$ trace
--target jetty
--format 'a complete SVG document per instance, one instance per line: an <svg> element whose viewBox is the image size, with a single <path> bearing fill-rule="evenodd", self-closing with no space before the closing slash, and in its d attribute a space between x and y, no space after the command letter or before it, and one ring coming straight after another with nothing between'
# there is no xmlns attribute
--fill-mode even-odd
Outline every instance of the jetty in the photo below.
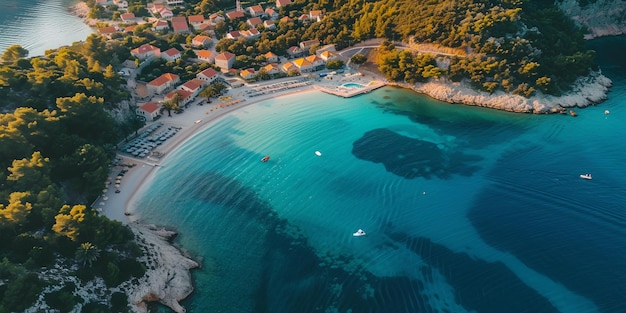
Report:
<svg viewBox="0 0 626 313"><path fill-rule="evenodd" d="M372 81L367 84L354 83L352 82L343 84L339 86L330 87L315 85L314 88L320 91L342 97L347 98L362 94L367 93L373 90L386 86L386 82L376 81Z"/></svg>

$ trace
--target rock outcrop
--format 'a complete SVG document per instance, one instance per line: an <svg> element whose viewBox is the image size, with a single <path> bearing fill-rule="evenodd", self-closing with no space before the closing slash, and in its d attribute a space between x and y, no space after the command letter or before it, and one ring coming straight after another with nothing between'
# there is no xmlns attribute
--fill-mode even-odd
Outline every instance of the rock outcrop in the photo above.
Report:
<svg viewBox="0 0 626 313"><path fill-rule="evenodd" d="M492 94L472 89L469 85L462 83L455 83L434 81L412 85L398 84L402 87L409 88L417 92L422 93L441 101L485 107L507 111L525 113L556 113L561 112L566 108L578 107L580 108L599 103L605 100L612 84L611 80L600 73L594 72L588 76L579 78L574 84L572 90L565 94L558 97L546 95L539 93L529 98L500 91Z"/></svg>
<svg viewBox="0 0 626 313"><path fill-rule="evenodd" d="M565 14L578 23L588 28L590 33L584 36L587 39L603 36L618 35L626 34L626 0L597 0L582 7L577 0L562 0L555 3Z"/></svg>
<svg viewBox="0 0 626 313"><path fill-rule="evenodd" d="M178 303L193 292L192 280L190 270L199 266L199 264L185 256L181 251L167 241L177 234L176 233L153 226L130 222L129 226L136 236L136 241L144 251L144 259L139 259L147 265L146 273L137 284L133 283L126 291L130 303L134 305L138 312L147 312L147 302L157 301L169 307L177 313L187 312L185 308Z"/></svg>

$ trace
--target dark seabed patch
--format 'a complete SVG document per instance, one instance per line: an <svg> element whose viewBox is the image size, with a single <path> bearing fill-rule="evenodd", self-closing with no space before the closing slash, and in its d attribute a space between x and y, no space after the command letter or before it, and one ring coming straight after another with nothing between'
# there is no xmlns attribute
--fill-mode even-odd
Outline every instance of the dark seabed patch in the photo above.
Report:
<svg viewBox="0 0 626 313"><path fill-rule="evenodd" d="M556 174L537 170L539 163L544 169L559 170L563 165L562 157L552 162L543 155L533 155L533 149L512 151L493 169L494 173L507 173L506 181L495 181L478 195L467 216L483 240L495 248L511 253L529 267L557 282L573 292L592 301L603 312L626 312L626 303L624 293L626 289L626 230L623 217L623 204L615 203L616 194L608 194L595 182L581 181L575 173L563 182L545 178ZM571 163L586 164L591 161L577 158ZM573 153L578 148L573 146L570 150L560 150L565 155ZM524 171L511 171L516 168L524 168ZM542 175L528 175L529 171Z"/></svg>
<svg viewBox="0 0 626 313"><path fill-rule="evenodd" d="M252 190L245 187L235 180L216 173L201 173L203 183L187 191L194 198L224 207L231 211L226 222L231 225L244 225L257 224L267 231L251 234L258 243L255 252L262 251L261 277L259 285L249 287L253 294L227 294L234 299L242 298L242 306L237 311L247 307L243 302L251 301L253 307L250 311L261 313L300 312L408 312L434 312L424 297L419 295L424 292L424 286L419 282L403 277L376 278L356 263L352 256L344 255L332 255L318 256L297 227L276 215L269 204ZM228 260L215 260L215 262L228 262ZM193 295L185 302L194 299ZM229 241L229 237L221 240ZM249 291L236 290L245 293Z"/></svg>
<svg viewBox="0 0 626 313"><path fill-rule="evenodd" d="M482 158L478 156L465 154L459 151L450 149L443 149L431 142L407 137L386 129L376 129L366 133L359 139L354 142L352 152L357 158L383 164L388 172L409 179L421 177L429 179L435 177L443 179L449 178L454 174L469 176L480 167L476 165Z"/></svg>
<svg viewBox="0 0 626 313"><path fill-rule="evenodd" d="M447 283L454 289L457 303L468 310L483 313L533 313L540 312L545 313L558 312L549 301L523 283L520 279L503 264L499 262L493 263L474 259L464 253L456 253L441 245L434 243L430 239L421 237L411 237L402 233L393 233L389 235L396 243L403 244L409 249L420 256L430 267L423 267L424 276L430 277L434 268L446 278Z"/></svg>

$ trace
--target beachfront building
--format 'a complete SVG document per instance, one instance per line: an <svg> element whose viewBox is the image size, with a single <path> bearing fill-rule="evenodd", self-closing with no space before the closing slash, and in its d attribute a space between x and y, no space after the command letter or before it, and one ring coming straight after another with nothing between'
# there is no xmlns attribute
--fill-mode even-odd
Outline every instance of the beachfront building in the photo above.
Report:
<svg viewBox="0 0 626 313"><path fill-rule="evenodd" d="M201 90L204 85L204 81L201 80L196 78L194 78L190 80L181 85L176 88L178 90L185 90L191 93L191 97L195 97L199 94Z"/></svg>
<svg viewBox="0 0 626 313"><path fill-rule="evenodd" d="M167 21L162 20L158 20L153 23L153 29L156 31L167 31L169 30L169 26L167 22Z"/></svg>
<svg viewBox="0 0 626 313"><path fill-rule="evenodd" d="M258 17L251 17L253 18L249 18L246 23L251 27L254 28L256 28L264 22Z"/></svg>
<svg viewBox="0 0 626 313"><path fill-rule="evenodd" d="M267 8L265 11L265 15L268 19L273 20L275 20L279 18L279 14L272 8Z"/></svg>
<svg viewBox="0 0 626 313"><path fill-rule="evenodd" d="M122 22L128 23L130 22L134 22L136 17L134 13L124 13L120 15L120 20L121 18Z"/></svg>
<svg viewBox="0 0 626 313"><path fill-rule="evenodd" d="M159 48L156 47L149 44L144 44L139 47L131 50L130 54L139 59L142 60L155 57L160 57L161 52Z"/></svg>
<svg viewBox="0 0 626 313"><path fill-rule="evenodd" d="M310 62L305 58L298 58L292 62L296 67L300 73L311 72L315 70L315 68L311 62Z"/></svg>
<svg viewBox="0 0 626 313"><path fill-rule="evenodd" d="M164 101L168 101L173 99L177 94L179 97L179 101L178 103L179 107L185 106L195 98L192 94L192 93L186 90L178 90L178 89L170 92L164 96Z"/></svg>
<svg viewBox="0 0 626 313"><path fill-rule="evenodd" d="M268 73L266 74L272 75L279 74L280 72L279 67L277 63L271 63L261 68L263 69Z"/></svg>
<svg viewBox="0 0 626 313"><path fill-rule="evenodd" d="M265 12L264 11L261 5L253 5L255 6L251 6L246 9L249 15L253 17L259 17L263 16Z"/></svg>
<svg viewBox="0 0 626 313"><path fill-rule="evenodd" d="M167 89L171 88L180 82L180 79L178 75L170 73L166 73L153 80L149 82L146 86L149 94L159 94L163 93Z"/></svg>
<svg viewBox="0 0 626 313"><path fill-rule="evenodd" d="M197 58L201 61L206 62L211 64L214 63L215 55L216 54L208 50L203 50L205 49L196 51Z"/></svg>
<svg viewBox="0 0 626 313"><path fill-rule="evenodd" d="M263 23L265 29L268 30L275 30L276 28L275 22L272 20L265 20Z"/></svg>
<svg viewBox="0 0 626 313"><path fill-rule="evenodd" d="M178 49L174 48L171 48L161 53L161 57L167 61L169 62L173 62L181 58L181 53Z"/></svg>
<svg viewBox="0 0 626 313"><path fill-rule="evenodd" d="M219 67L225 72L231 69L236 57L234 54L227 52L223 52L215 57L215 64Z"/></svg>
<svg viewBox="0 0 626 313"><path fill-rule="evenodd" d="M256 73L253 67L248 69L245 69L240 72L240 77L247 80L256 78Z"/></svg>
<svg viewBox="0 0 626 313"><path fill-rule="evenodd" d="M314 71L324 69L326 64L325 61L323 59L316 55L311 55L306 57L305 56L305 60L309 62L312 66Z"/></svg>
<svg viewBox="0 0 626 313"><path fill-rule="evenodd" d="M152 121L159 115L160 107L158 104L152 102L148 102L136 108L136 115L137 115L141 117L147 121Z"/></svg>
<svg viewBox="0 0 626 313"><path fill-rule="evenodd" d="M276 0L275 4L277 8L280 8L285 7L292 4L292 1L290 0Z"/></svg>
<svg viewBox="0 0 626 313"><path fill-rule="evenodd" d="M196 77L196 78L205 82L203 85L205 86L208 85L213 82L218 78L218 72L212 68L208 68L195 75L197 76Z"/></svg>
<svg viewBox="0 0 626 313"><path fill-rule="evenodd" d="M279 59L277 55L270 51L263 55L268 63L274 63L279 61Z"/></svg>
<svg viewBox="0 0 626 313"><path fill-rule="evenodd" d="M293 70L298 70L295 65L291 62L286 62L281 66L281 70L286 73L288 73Z"/></svg>
<svg viewBox="0 0 626 313"><path fill-rule="evenodd" d="M172 27L174 32L177 33L190 33L186 18L181 16L176 16L178 17L172 17L171 20Z"/></svg>
<svg viewBox="0 0 626 313"><path fill-rule="evenodd" d="M212 40L210 37L203 35L196 35L192 40L192 46L200 48L205 47L203 48L207 48L212 44Z"/></svg>

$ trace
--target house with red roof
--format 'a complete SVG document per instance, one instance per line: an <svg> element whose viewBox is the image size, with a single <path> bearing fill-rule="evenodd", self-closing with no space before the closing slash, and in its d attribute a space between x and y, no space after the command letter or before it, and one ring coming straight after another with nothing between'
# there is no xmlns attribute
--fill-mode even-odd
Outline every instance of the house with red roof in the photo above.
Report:
<svg viewBox="0 0 626 313"><path fill-rule="evenodd" d="M216 65L222 69L222 71L227 71L231 69L236 57L234 54L227 52L223 52L215 57L215 65Z"/></svg>
<svg viewBox="0 0 626 313"><path fill-rule="evenodd" d="M327 50L320 53L319 52L319 57L326 62L333 60L337 58L337 55L334 53L330 51Z"/></svg>
<svg viewBox="0 0 626 313"><path fill-rule="evenodd" d="M279 59L277 55L270 51L263 55L268 63L274 63L279 61Z"/></svg>
<svg viewBox="0 0 626 313"><path fill-rule="evenodd" d="M98 31L98 33L107 38L111 39L111 37L113 34L118 32L118 30L116 26L109 26L107 27L99 28Z"/></svg>
<svg viewBox="0 0 626 313"><path fill-rule="evenodd" d="M247 8L246 9L249 15L253 17L258 17L263 16L265 12L264 11L261 5L255 5Z"/></svg>
<svg viewBox="0 0 626 313"><path fill-rule="evenodd" d="M154 57L160 57L161 51L160 53L160 49L156 47L149 44L144 44L139 47L131 50L130 53L134 56L141 60L142 60Z"/></svg>
<svg viewBox="0 0 626 313"><path fill-rule="evenodd" d="M174 15L172 11L166 8L164 9L163 9L158 12L161 17L161 18L168 19L173 17Z"/></svg>
<svg viewBox="0 0 626 313"><path fill-rule="evenodd" d="M189 25L190 25L195 28L199 25L203 23L204 23L205 20L203 15L192 15L187 17L188 21Z"/></svg>
<svg viewBox="0 0 626 313"><path fill-rule="evenodd" d="M295 65L291 62L285 62L281 67L281 68L285 73L289 73L292 70L298 70Z"/></svg>
<svg viewBox="0 0 626 313"><path fill-rule="evenodd" d="M173 31L177 33L189 33L190 31L185 17L181 17L177 16L178 17L172 17L171 20Z"/></svg>
<svg viewBox="0 0 626 313"><path fill-rule="evenodd" d="M248 30L244 30L240 31L241 36L245 37L248 40L253 40L258 38L261 36L260 32L256 29L254 28L252 28Z"/></svg>
<svg viewBox="0 0 626 313"><path fill-rule="evenodd" d="M309 51L311 47L320 45L320 43L318 39L312 39L314 40L309 40L300 42L299 44L300 48L304 51Z"/></svg>
<svg viewBox="0 0 626 313"><path fill-rule="evenodd" d="M277 63L271 63L261 68L263 69L270 75L274 75L279 73L280 72L279 67Z"/></svg>
<svg viewBox="0 0 626 313"><path fill-rule="evenodd" d="M309 18L313 21L318 22L322 20L323 16L323 14L321 10L311 10L309 13Z"/></svg>
<svg viewBox="0 0 626 313"><path fill-rule="evenodd" d="M283 17L278 21L280 22L287 23L293 20L288 16L285 16Z"/></svg>
<svg viewBox="0 0 626 313"><path fill-rule="evenodd" d="M196 77L196 78L205 82L204 84L205 86L211 83L217 79L218 77L218 72L212 68L208 68L195 75L197 76Z"/></svg>
<svg viewBox="0 0 626 313"><path fill-rule="evenodd" d="M204 62L210 63L214 63L215 55L215 53L205 49L201 50L196 51L196 55L198 59Z"/></svg>
<svg viewBox="0 0 626 313"><path fill-rule="evenodd" d="M167 61L169 62L173 62L182 57L181 53L178 49L174 48L171 48L161 53L161 57Z"/></svg>
<svg viewBox="0 0 626 313"><path fill-rule="evenodd" d="M276 28L275 22L272 20L265 20L263 23L264 28L267 30L275 30Z"/></svg>
<svg viewBox="0 0 626 313"><path fill-rule="evenodd" d="M233 31L226 34L226 38L237 40L238 38L242 36L241 32L239 31Z"/></svg>
<svg viewBox="0 0 626 313"><path fill-rule="evenodd" d="M126 33L133 33L135 29L138 25L134 24L136 25L130 25L126 27L125 27L123 31Z"/></svg>
<svg viewBox="0 0 626 313"><path fill-rule="evenodd" d="M275 4L277 8L280 8L285 7L292 4L292 1L290 0L276 0L276 2Z"/></svg>
<svg viewBox="0 0 626 313"><path fill-rule="evenodd" d="M304 54L304 51L298 46L293 46L287 49L287 53L292 57L296 57L300 56Z"/></svg>
<svg viewBox="0 0 626 313"><path fill-rule="evenodd" d="M324 60L318 56L316 55L312 55L305 57L305 61L306 60L311 63L315 70L319 70L324 68L325 66L326 65Z"/></svg>
<svg viewBox="0 0 626 313"><path fill-rule="evenodd" d="M192 40L192 46L197 47L209 47L212 43L213 42L211 38L207 36L203 35L196 35Z"/></svg>
<svg viewBox="0 0 626 313"><path fill-rule="evenodd" d="M224 17L221 15L216 13L209 15L209 22L212 24L216 24L221 21L225 21Z"/></svg>
<svg viewBox="0 0 626 313"><path fill-rule="evenodd" d="M304 58L298 58L292 62L301 73L314 71L315 68L311 62Z"/></svg>
<svg viewBox="0 0 626 313"><path fill-rule="evenodd" d="M160 94L166 90L172 87L180 82L180 79L178 75L170 73L166 73L151 81L146 85L148 93L153 94Z"/></svg>
<svg viewBox="0 0 626 313"><path fill-rule="evenodd" d="M265 15L268 19L273 20L275 20L279 18L279 14L272 8L266 8L265 11Z"/></svg>
<svg viewBox="0 0 626 313"><path fill-rule="evenodd" d="M176 88L178 90L185 90L189 92L190 92L192 97L196 97L199 94L203 87L205 82L204 81L197 78L194 78L190 80L181 85Z"/></svg>
<svg viewBox="0 0 626 313"><path fill-rule="evenodd" d="M178 103L179 107L185 106L186 105L194 99L195 97L192 93L186 90L178 90L178 89L170 92L164 96L164 100L166 101L171 100L178 94L180 98Z"/></svg>
<svg viewBox="0 0 626 313"><path fill-rule="evenodd" d="M120 19L123 21L121 22L134 22L135 20L135 14L133 13L123 13L120 15Z"/></svg>
<svg viewBox="0 0 626 313"><path fill-rule="evenodd" d="M239 75L244 79L249 80L247 79L252 79L256 77L256 73L253 67L248 69L245 69L241 71Z"/></svg>
<svg viewBox="0 0 626 313"><path fill-rule="evenodd" d="M153 23L153 29L156 31L167 31L169 30L169 26L167 22L167 21L162 20L158 20Z"/></svg>
<svg viewBox="0 0 626 313"><path fill-rule="evenodd" d="M256 28L257 26L262 24L264 22L258 17L251 17L253 18L249 18L246 23L253 28Z"/></svg>
<svg viewBox="0 0 626 313"><path fill-rule="evenodd" d="M232 11L226 13L226 17L231 20L239 19L243 19L245 16L244 12L240 11Z"/></svg>
<svg viewBox="0 0 626 313"><path fill-rule="evenodd" d="M160 106L157 104L152 102L148 102L136 108L136 113L137 115L142 117L147 121L152 121L158 116L160 111Z"/></svg>

